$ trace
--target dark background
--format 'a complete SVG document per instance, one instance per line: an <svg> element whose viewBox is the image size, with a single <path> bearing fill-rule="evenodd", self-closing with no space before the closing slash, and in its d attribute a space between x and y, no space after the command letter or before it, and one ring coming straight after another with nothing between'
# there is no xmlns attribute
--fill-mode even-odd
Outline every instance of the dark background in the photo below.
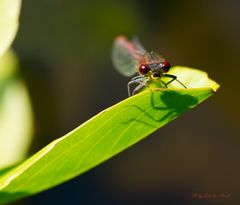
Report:
<svg viewBox="0 0 240 205"><path fill-rule="evenodd" d="M54 139L62 136L102 110L127 97L126 85L129 79L123 77L114 70L111 61L110 54L113 39L121 33L130 37L137 35L148 50L154 50L159 52L163 55L174 65L183 65L204 70L222 86L215 95L193 110L153 134L148 138L94 169L72 180L57 187L34 196L20 203L29 205L52 204L145 205L154 204L237 204L240 200L239 130L240 114L239 104L240 46L240 4L238 0L211 0L193 1L187 0L179 1L175 0L163 1L136 0L128 1L118 0L114 1L48 0L35 1L25 0L23 2L20 20L20 28L14 43L14 47L20 59L21 73L27 84L33 104L35 119L35 133L30 154L34 153ZM206 199L193 199L194 193L230 194L230 198Z"/></svg>

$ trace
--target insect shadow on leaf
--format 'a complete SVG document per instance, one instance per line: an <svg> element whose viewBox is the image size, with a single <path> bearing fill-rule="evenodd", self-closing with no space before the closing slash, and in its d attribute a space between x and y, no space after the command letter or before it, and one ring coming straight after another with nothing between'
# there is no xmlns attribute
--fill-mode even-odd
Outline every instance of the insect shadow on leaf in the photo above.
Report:
<svg viewBox="0 0 240 205"><path fill-rule="evenodd" d="M194 97L190 95L186 94L180 94L179 92L171 90L156 90L152 92L150 92L149 98L151 106L148 110L146 110L142 107L141 107L136 104L135 104L128 106L137 109L138 111L148 117L143 120L143 118L142 118L137 117L141 114L138 114L138 116L134 117L124 123L128 123L133 121L145 124L146 125L156 128L157 127L156 122L160 122L166 120L168 117L170 121L197 104L198 100ZM152 123L148 120L151 119Z"/></svg>

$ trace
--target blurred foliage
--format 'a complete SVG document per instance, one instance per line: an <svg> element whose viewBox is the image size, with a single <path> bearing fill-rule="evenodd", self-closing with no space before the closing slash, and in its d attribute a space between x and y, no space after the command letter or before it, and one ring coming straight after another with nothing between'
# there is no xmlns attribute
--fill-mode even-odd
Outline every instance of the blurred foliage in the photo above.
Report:
<svg viewBox="0 0 240 205"><path fill-rule="evenodd" d="M1 30L0 35L0 167L6 167L18 162L24 158L28 149L32 131L32 115L30 102L27 90L21 78L18 74L18 61L13 51L8 50L16 34L18 27L18 20L21 2L20 0L0 0L0 26Z"/></svg>
<svg viewBox="0 0 240 205"><path fill-rule="evenodd" d="M0 26L1 30L0 35L0 56L2 56L7 49L8 49L14 38L16 34L18 27L18 18L20 10L21 2L21 0L1 0L0 3L0 16L1 14L0 22Z"/></svg>
<svg viewBox="0 0 240 205"><path fill-rule="evenodd" d="M32 119L31 106L27 90L23 82L17 73L18 65L16 57L12 51L8 51L5 55L0 58L0 123L0 167L3 167L11 165L14 163L18 162L24 158L28 149L32 133Z"/></svg>

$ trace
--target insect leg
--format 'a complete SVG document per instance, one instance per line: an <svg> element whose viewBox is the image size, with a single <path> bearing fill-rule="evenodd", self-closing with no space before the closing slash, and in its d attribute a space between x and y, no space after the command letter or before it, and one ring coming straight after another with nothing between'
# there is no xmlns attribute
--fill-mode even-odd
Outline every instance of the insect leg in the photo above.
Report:
<svg viewBox="0 0 240 205"><path fill-rule="evenodd" d="M164 86L162 86L167 88L167 83L166 83L162 80L160 79L162 78L158 78L158 81L162 83Z"/></svg>
<svg viewBox="0 0 240 205"><path fill-rule="evenodd" d="M139 83L139 79L133 79L135 78L131 79L132 80L128 82L127 86L128 92L128 96L131 96L131 93L130 86L135 83Z"/></svg>
<svg viewBox="0 0 240 205"><path fill-rule="evenodd" d="M168 87L166 86L175 80L185 88L187 89L187 87L176 78L178 77L170 74L164 74L164 77L168 77L172 79L170 81L166 83L164 87Z"/></svg>
<svg viewBox="0 0 240 205"><path fill-rule="evenodd" d="M131 94L130 87L131 85L135 83L141 84L137 86L137 88L141 85L144 84L145 86L145 83L147 87L148 86L145 82L146 80L144 76L136 76L134 77L133 77L129 83L127 85L128 92L128 96L130 96L134 94L136 89L136 88L134 89L132 93ZM137 77L139 78L136 78Z"/></svg>
<svg viewBox="0 0 240 205"><path fill-rule="evenodd" d="M134 95L139 92L142 88L147 87L149 87L147 84L142 82L143 83L141 83L133 90L132 95Z"/></svg>
<svg viewBox="0 0 240 205"><path fill-rule="evenodd" d="M146 78L141 79L141 82L139 82L139 85L134 89L132 94L134 95L135 94L139 92L140 90L141 92L141 89L145 88L143 87L148 87L148 90L149 88L151 92L151 89L147 83L148 79L149 78L144 77Z"/></svg>

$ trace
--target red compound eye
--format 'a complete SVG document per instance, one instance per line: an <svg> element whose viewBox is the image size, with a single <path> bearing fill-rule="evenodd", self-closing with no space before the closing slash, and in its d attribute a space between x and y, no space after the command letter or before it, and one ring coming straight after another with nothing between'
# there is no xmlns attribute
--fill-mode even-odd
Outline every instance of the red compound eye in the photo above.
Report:
<svg viewBox="0 0 240 205"><path fill-rule="evenodd" d="M150 70L149 66L145 64L142 64L139 68L139 72L144 75L145 74L147 74Z"/></svg>
<svg viewBox="0 0 240 205"><path fill-rule="evenodd" d="M167 61L165 59L165 61L161 63L161 67L163 71L164 72L168 72L171 66L171 64Z"/></svg>

